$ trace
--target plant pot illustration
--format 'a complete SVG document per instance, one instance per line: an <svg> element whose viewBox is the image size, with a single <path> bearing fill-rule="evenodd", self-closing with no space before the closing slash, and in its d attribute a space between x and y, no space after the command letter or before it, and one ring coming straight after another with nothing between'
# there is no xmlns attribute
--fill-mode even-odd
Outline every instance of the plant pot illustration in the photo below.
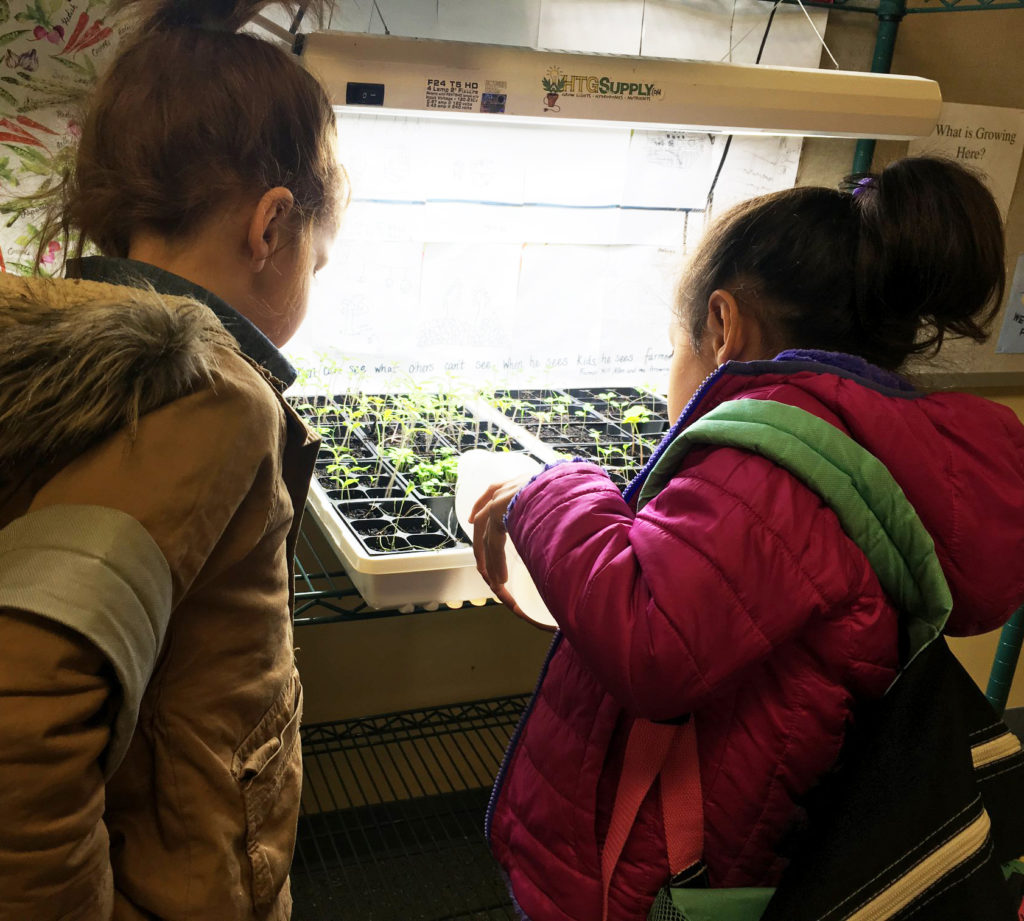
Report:
<svg viewBox="0 0 1024 921"><path fill-rule="evenodd" d="M557 104L559 96L566 88L566 82L565 77L556 70L551 70L548 76L541 80L542 87L545 92L545 111L559 111L560 107Z"/></svg>

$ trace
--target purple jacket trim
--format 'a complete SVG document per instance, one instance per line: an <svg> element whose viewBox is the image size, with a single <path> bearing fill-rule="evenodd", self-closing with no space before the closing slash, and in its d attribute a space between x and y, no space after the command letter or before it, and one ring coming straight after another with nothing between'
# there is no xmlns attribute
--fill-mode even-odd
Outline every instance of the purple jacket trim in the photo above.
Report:
<svg viewBox="0 0 1024 921"><path fill-rule="evenodd" d="M832 373L851 378L873 389L909 397L921 395L905 378L869 363L864 359L850 354L813 350L785 350L769 361L729 362L718 367L701 384L648 461L623 492L627 503L634 497L649 473L672 441L687 424L694 413L723 374L743 374L751 376L766 373L795 373L801 370L816 370L822 373Z"/></svg>
<svg viewBox="0 0 1024 921"><path fill-rule="evenodd" d="M628 485L622 495L626 501L630 502L637 492L648 475L669 445L686 425L696 409L711 390L714 384L730 365L726 364L718 367L706 378L690 399L679 417L665 434L660 444L640 471Z"/></svg>
<svg viewBox="0 0 1024 921"><path fill-rule="evenodd" d="M824 364L849 372L866 381L877 384L883 387L909 391L915 390L914 386L905 378L894 372L888 371L870 363L861 357L850 354L817 350L793 349L785 350L775 357L772 361L800 360Z"/></svg>
<svg viewBox="0 0 1024 921"><path fill-rule="evenodd" d="M515 897L510 879L504 868L499 867L500 873L508 892L513 909L516 915L517 921L531 921L519 904Z"/></svg>
<svg viewBox="0 0 1024 921"><path fill-rule="evenodd" d="M546 676L550 664L562 640L562 635L560 631L556 631L538 676L533 693L527 706L522 714L506 749L492 788L484 820L484 828L485 838L490 842L493 815L507 771L508 764L517 745L523 728L531 714L541 686ZM511 894L511 885L509 889Z"/></svg>

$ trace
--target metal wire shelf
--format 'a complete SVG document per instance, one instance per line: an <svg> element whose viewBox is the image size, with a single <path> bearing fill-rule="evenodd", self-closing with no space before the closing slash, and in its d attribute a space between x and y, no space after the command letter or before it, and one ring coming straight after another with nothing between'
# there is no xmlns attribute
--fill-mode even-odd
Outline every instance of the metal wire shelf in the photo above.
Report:
<svg viewBox="0 0 1024 921"><path fill-rule="evenodd" d="M905 5L899 11L900 16L907 14L1012 9L1024 9L1024 0L906 0ZM832 10L881 14L891 12L891 0L803 0L802 6ZM780 0L787 5L800 5L798 0ZM776 0L764 0L773 4Z"/></svg>
<svg viewBox="0 0 1024 921"><path fill-rule="evenodd" d="M514 917L503 882L482 835L489 788L514 728L529 699L527 694L465 703L305 726L302 730L305 782L292 882L295 921L511 921Z"/></svg>
<svg viewBox="0 0 1024 921"><path fill-rule="evenodd" d="M296 626L364 619L370 610L346 576L338 561L325 546L308 515L300 529L294 561L295 573L295 601L293 621Z"/></svg>
<svg viewBox="0 0 1024 921"><path fill-rule="evenodd" d="M294 561L295 606L293 620L295 626L308 626L340 622L382 618L437 610L439 606L423 607L410 606L393 610L372 608L365 602L344 571L339 560L314 522L312 514L304 517L298 538ZM488 601L486 605L494 605L495 601Z"/></svg>

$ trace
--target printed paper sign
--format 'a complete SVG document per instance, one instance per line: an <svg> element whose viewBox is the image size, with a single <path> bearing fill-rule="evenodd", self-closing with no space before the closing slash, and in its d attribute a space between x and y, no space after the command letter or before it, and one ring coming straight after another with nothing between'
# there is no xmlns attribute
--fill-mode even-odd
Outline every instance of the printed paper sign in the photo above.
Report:
<svg viewBox="0 0 1024 921"><path fill-rule="evenodd" d="M951 103L943 103L940 118L930 137L909 142L909 155L934 154L950 158L983 174L1005 220L1008 214L1024 145L1024 109L1002 108Z"/></svg>
<svg viewBox="0 0 1024 921"><path fill-rule="evenodd" d="M996 348L996 353L1024 353L1024 255L1020 255L1017 261L1016 268L1007 303L1002 327Z"/></svg>

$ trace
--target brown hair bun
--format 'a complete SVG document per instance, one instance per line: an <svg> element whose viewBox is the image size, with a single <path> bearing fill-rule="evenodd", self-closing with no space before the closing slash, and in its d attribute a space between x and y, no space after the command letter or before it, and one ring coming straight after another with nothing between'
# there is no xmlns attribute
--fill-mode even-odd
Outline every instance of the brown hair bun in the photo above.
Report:
<svg viewBox="0 0 1024 921"><path fill-rule="evenodd" d="M273 187L285 187L293 193L296 217L306 225L334 221L347 200L347 177L337 158L335 117L325 91L293 54L249 32L232 31L269 3L222 0L122 0L120 7L134 9L143 19L138 35L122 47L90 99L73 167L59 190L61 200L51 210L41 238L48 241L63 232L77 234L77 252L90 243L106 255L124 257L138 232L154 233L169 239L187 239L220 209L235 201L258 197Z"/></svg>

